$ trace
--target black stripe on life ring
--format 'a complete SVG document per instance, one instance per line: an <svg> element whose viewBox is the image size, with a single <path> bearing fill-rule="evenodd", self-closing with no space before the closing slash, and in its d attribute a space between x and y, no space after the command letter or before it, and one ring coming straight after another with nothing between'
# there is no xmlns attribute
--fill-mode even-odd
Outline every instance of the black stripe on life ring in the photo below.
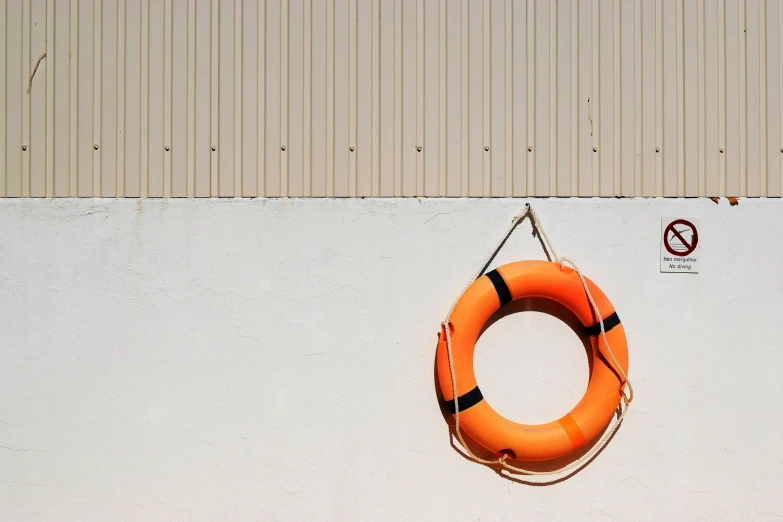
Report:
<svg viewBox="0 0 783 522"><path fill-rule="evenodd" d="M603 318L605 332L608 332L615 327L621 323L616 311L607 317ZM600 322L596 323L587 327L586 328L586 333L590 336L597 336L601 334Z"/></svg>
<svg viewBox="0 0 783 522"><path fill-rule="evenodd" d="M501 307L512 300L511 292L501 274L497 270L493 270L485 274L490 280L495 288L499 298Z"/></svg>
<svg viewBox="0 0 783 522"><path fill-rule="evenodd" d="M483 400L483 396L478 386L458 398L460 413L474 406ZM452 414L456 413L455 402L453 399L445 402L446 406Z"/></svg>

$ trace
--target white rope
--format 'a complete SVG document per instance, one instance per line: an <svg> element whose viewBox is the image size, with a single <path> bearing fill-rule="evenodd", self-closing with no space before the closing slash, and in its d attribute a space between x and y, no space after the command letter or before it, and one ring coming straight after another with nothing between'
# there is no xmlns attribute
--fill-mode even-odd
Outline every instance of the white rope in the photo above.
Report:
<svg viewBox="0 0 783 522"><path fill-rule="evenodd" d="M626 373L617 361L611 349L607 339L602 315L592 296L586 281L577 265L571 259L558 257L535 212L530 205L526 203L526 211L514 217L512 224L504 237L489 257L475 278L465 288L452 306L442 324L445 334L448 359L453 391L455 415L455 430L457 437L469 458L475 462L488 465L498 465L507 470L526 475L560 475L582 466L591 460L605 445L619 427L633 399L633 389ZM559 469L550 471L534 471L507 464L508 455L504 455L496 460L486 460L475 455L464 441L460 427L460 413L457 389L457 383L453 360L450 327L450 317L456 305L472 283L482 275L514 230L526 216L530 216L531 222L535 232L540 233L544 240L548 250L554 259L563 269L567 262L576 271L582 283L590 303L599 321L601 334L608 353L616 368L620 373L624 382L628 388L628 395L621 389L624 405L617 419L611 428L605 431L603 435L595 445L586 453L582 457Z"/></svg>

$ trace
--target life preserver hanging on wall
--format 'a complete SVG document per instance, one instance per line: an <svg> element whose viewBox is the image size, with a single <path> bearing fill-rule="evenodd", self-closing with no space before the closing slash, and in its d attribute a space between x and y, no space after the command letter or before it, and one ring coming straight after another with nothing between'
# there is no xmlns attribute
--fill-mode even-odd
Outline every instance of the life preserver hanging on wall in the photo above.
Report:
<svg viewBox="0 0 783 522"><path fill-rule="evenodd" d="M464 293L452 311L449 324L454 368L460 414L460 426L473 440L494 453L523 461L536 461L552 459L569 453L593 440L606 428L619 406L625 382L621 375L628 375L628 351L624 329L610 301L592 281L585 279L603 320L607 340L621 371L614 367L603 340L600 327L577 271L547 261L521 261L502 266L478 278ZM586 393L573 410L559 420L539 425L527 425L514 422L498 414L483 397L476 381L473 362L474 349L483 326L494 312L510 301L529 297L543 298L558 302L575 314L589 335L593 354L593 367ZM444 330L440 334L437 355L438 381L447 406L454 415L454 396Z"/></svg>

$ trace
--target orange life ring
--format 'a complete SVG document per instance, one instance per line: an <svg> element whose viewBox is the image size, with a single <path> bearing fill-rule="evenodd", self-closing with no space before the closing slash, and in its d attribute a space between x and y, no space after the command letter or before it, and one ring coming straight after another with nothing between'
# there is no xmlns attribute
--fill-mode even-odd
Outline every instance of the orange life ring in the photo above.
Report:
<svg viewBox="0 0 783 522"><path fill-rule="evenodd" d="M623 327L613 306L601 290L590 279L585 278L603 320L607 339L622 372L614 368L601 335L600 325L587 298L583 284L575 270L547 261L521 261L504 265L480 277L467 289L454 308L449 325L460 416L460 426L473 440L494 453L523 461L547 460L568 454L598 436L610 422L619 405L625 384L621 375L628 375L628 349ZM540 425L528 425L512 422L496 412L483 397L476 381L473 362L474 348L483 326L494 312L510 301L528 297L546 298L558 302L576 315L590 337L593 353L593 367L586 393L574 409L559 420ZM455 413L453 391L445 335L442 327L437 352L438 378L443 397L451 412Z"/></svg>

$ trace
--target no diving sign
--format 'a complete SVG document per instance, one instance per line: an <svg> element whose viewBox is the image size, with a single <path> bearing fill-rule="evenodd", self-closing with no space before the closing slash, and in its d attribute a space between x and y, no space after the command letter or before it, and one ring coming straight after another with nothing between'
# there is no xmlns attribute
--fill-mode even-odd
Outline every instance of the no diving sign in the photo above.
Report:
<svg viewBox="0 0 783 522"><path fill-rule="evenodd" d="M664 217L661 221L661 259L660 272L665 273L699 273L699 220L695 218Z"/></svg>

